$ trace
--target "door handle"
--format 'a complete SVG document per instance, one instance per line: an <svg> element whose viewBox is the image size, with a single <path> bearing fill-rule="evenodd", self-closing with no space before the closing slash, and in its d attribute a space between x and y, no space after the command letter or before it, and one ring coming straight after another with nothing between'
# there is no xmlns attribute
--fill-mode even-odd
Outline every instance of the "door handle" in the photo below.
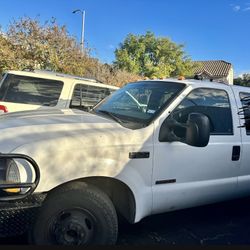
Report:
<svg viewBox="0 0 250 250"><path fill-rule="evenodd" d="M238 161L240 158L240 146L233 146L232 153L232 161Z"/></svg>

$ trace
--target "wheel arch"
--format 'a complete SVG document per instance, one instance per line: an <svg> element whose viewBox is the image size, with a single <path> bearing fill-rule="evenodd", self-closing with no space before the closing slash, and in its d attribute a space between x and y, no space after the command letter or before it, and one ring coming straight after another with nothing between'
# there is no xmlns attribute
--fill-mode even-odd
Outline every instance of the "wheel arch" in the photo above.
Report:
<svg viewBox="0 0 250 250"><path fill-rule="evenodd" d="M99 176L96 176L92 177L86 177L69 181L58 186L49 191L50 192L66 184L74 182L85 182L89 184L93 185L101 190L106 193L113 203L118 214L118 215L122 215L129 223L134 223L135 221L136 209L136 203L134 195L132 191L128 186L128 185L121 181L117 179L111 177Z"/></svg>

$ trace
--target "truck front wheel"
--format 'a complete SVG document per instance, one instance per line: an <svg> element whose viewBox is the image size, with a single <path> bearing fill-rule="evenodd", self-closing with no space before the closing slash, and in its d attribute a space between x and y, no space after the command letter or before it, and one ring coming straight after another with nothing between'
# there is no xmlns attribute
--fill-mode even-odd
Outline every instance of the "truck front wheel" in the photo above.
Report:
<svg viewBox="0 0 250 250"><path fill-rule="evenodd" d="M47 196L42 207L32 230L30 239L32 244L43 245L110 245L115 244L117 238L118 226L117 215L113 204L108 196L103 192L94 186L81 182L75 182L73 183L66 184L50 192Z"/></svg>

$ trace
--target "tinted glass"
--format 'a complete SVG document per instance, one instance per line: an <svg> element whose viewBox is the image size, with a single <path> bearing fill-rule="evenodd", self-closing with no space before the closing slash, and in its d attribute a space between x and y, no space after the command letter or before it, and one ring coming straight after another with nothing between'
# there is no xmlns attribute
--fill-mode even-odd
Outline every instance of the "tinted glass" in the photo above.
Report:
<svg viewBox="0 0 250 250"><path fill-rule="evenodd" d="M0 99L1 101L18 103L39 105L46 106L55 106L57 103L61 93L63 86L63 82L59 81L52 80L40 78L38 78L8 74L8 75L5 79L0 88Z"/></svg>
<svg viewBox="0 0 250 250"><path fill-rule="evenodd" d="M232 117L229 99L227 93L223 90L203 88L199 88L192 91L179 105L174 111L172 115L178 122L185 123L187 122L188 116L191 113L202 113L208 116L210 123L210 133L213 135L232 135L233 133L232 121ZM183 137L185 132L183 128L176 132L181 137Z"/></svg>
<svg viewBox="0 0 250 250"><path fill-rule="evenodd" d="M129 127L128 122L135 122L139 124L138 128L142 125L147 125L151 121L177 96L180 91L184 89L185 85L183 84L173 82L149 81L142 81L144 82L129 83L124 87L118 90L111 96L95 108L95 111L100 114L106 112L112 113L112 115L117 117L122 120L122 125Z"/></svg>

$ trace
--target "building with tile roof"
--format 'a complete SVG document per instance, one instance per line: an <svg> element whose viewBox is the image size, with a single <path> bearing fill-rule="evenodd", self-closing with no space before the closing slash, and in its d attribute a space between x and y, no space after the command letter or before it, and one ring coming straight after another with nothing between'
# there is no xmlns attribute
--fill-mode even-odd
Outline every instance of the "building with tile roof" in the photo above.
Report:
<svg viewBox="0 0 250 250"><path fill-rule="evenodd" d="M233 77L234 75L233 71L233 67L231 63L221 60L211 60L207 61L194 61L197 65L195 69L195 75L204 79L209 79L210 81L214 81L221 82L229 84L233 84Z"/></svg>

